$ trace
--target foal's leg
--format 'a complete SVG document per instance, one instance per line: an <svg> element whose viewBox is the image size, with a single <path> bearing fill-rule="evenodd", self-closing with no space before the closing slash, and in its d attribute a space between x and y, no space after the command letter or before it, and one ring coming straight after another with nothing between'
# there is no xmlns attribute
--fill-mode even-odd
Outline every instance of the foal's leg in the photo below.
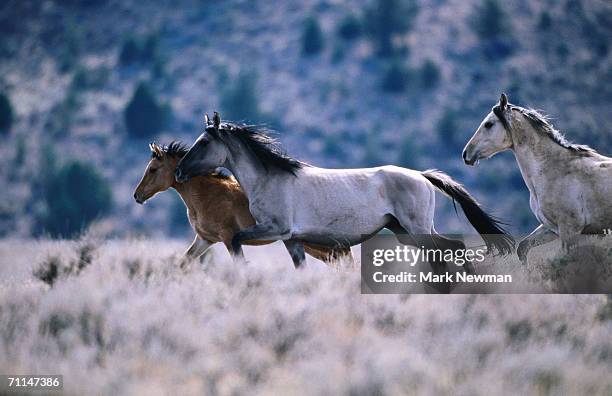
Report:
<svg viewBox="0 0 612 396"><path fill-rule="evenodd" d="M300 268L305 261L305 255L304 246L302 242L291 240L284 240L283 242L293 261L295 268Z"/></svg>
<svg viewBox="0 0 612 396"><path fill-rule="evenodd" d="M530 234L521 241L518 246L517 250L517 254L521 262L525 264L527 259L527 255L530 249L550 242L554 240L558 237L554 232L546 228L541 224Z"/></svg>
<svg viewBox="0 0 612 396"><path fill-rule="evenodd" d="M210 241L202 239L197 234L192 243L185 253L184 253L183 257L180 262L180 268L182 269L192 260L197 258L206 253L208 249L212 244Z"/></svg>

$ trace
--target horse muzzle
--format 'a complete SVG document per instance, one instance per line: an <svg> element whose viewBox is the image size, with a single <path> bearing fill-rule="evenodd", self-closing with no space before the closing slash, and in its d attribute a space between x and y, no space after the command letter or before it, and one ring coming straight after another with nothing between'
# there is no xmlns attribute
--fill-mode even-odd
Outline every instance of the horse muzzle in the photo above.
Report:
<svg viewBox="0 0 612 396"><path fill-rule="evenodd" d="M136 193L133 194L134 198L137 203L143 205L145 201L142 197L142 196Z"/></svg>
<svg viewBox="0 0 612 396"><path fill-rule="evenodd" d="M462 153L462 157L465 164L471 166L472 166L478 162L478 153L476 153L468 154L468 153L467 149L464 149Z"/></svg>

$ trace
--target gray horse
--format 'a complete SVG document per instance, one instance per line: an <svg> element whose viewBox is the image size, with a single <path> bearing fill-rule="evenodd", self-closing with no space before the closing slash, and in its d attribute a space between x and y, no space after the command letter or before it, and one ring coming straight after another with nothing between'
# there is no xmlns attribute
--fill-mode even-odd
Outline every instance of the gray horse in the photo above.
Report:
<svg viewBox="0 0 612 396"><path fill-rule="evenodd" d="M244 240L282 240L290 254L295 266L299 267L304 260L303 242L332 247L346 247L360 243L386 228L395 233L402 243L430 248L441 247L455 250L464 248L464 242L441 237L434 230L435 188L441 190L459 203L470 222L483 238L489 248L495 248L502 253L509 253L513 248L513 241L501 227L499 222L482 210L474 198L458 183L442 172L429 170L422 172L393 166L359 169L328 169L312 166L287 156L263 128L221 122L216 112L212 122L206 115L206 128L177 166L175 175L178 182L186 181L192 176L212 171L218 167L226 167L233 173L247 195L251 212L256 221L255 225L239 232L233 237L232 246L238 256Z"/></svg>
<svg viewBox="0 0 612 396"><path fill-rule="evenodd" d="M612 227L612 158L601 155L589 147L570 143L549 122L545 117L536 111L509 104L506 95L502 93L499 102L485 118L463 151L463 158L466 164L472 165L501 151L510 150L514 153L521 173L530 192L530 208L541 224L518 245L517 254L524 263L531 248L560 238L566 251L576 240L576 234L607 234Z"/></svg>

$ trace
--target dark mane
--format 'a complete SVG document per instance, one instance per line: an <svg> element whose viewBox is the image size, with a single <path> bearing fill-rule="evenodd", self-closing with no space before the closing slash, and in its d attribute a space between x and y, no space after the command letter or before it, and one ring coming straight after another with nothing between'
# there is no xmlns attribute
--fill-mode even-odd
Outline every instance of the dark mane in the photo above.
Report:
<svg viewBox="0 0 612 396"><path fill-rule="evenodd" d="M271 131L264 127L255 125L246 125L235 123L222 123L217 131L215 128L208 128L207 132L214 136L223 140L228 136L237 139L251 151L264 167L267 170L275 168L294 174L303 167L304 163L293 158L286 154L286 153L278 141L270 135Z"/></svg>
<svg viewBox="0 0 612 396"><path fill-rule="evenodd" d="M189 147L181 142L176 140L171 142L165 146L161 146L164 153L170 156L181 158L185 156L189 150ZM152 153L152 156L155 157L155 153Z"/></svg>
<svg viewBox="0 0 612 396"><path fill-rule="evenodd" d="M581 155L588 155L595 154L597 151L586 145L574 144L566 139L561 132L554 128L547 116L534 109L529 108L525 108L518 106L509 104L507 109L517 111L523 115L537 132L548 137L554 142L560 146ZM510 126L498 103L493 109L494 113L506 129L509 130Z"/></svg>

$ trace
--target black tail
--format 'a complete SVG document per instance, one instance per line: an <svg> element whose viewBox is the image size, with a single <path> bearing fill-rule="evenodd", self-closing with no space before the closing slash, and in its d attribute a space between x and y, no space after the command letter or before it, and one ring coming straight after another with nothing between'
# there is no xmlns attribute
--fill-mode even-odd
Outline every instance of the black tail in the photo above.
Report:
<svg viewBox="0 0 612 396"><path fill-rule="evenodd" d="M440 171L434 170L427 170L420 173L437 188L453 199L453 206L456 200L459 203L466 217L471 224L481 236L489 250L493 247L497 249L500 254L509 254L513 252L515 241L502 227L505 223L485 212L467 190L459 183L454 180L448 175Z"/></svg>

